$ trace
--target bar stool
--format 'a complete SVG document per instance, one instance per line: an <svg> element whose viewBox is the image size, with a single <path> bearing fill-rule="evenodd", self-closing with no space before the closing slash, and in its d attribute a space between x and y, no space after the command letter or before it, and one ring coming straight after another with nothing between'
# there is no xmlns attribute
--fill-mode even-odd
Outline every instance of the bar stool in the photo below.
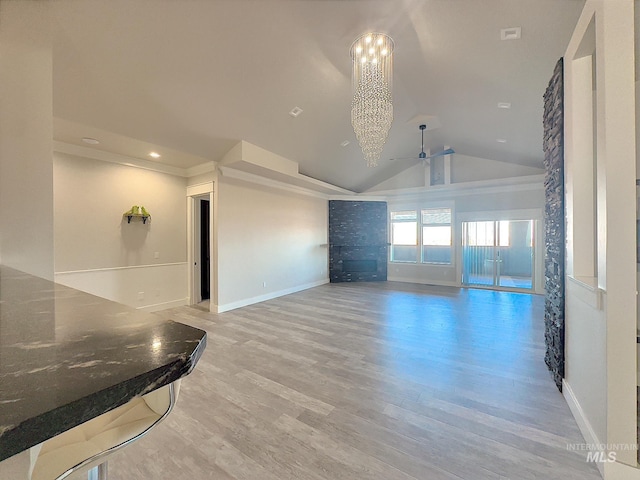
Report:
<svg viewBox="0 0 640 480"><path fill-rule="evenodd" d="M125 404L75 427L31 448L30 453L31 459L28 480L62 480L81 468L89 467L88 480L107 480L107 456L142 437L165 418L172 411L179 393L180 379L173 383L160 388L140 397L135 398Z"/></svg>

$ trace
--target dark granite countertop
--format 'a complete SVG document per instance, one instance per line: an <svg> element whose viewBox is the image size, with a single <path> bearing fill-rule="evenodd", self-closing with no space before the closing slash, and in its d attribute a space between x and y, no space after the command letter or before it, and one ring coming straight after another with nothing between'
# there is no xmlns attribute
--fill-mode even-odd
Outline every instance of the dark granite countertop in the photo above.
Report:
<svg viewBox="0 0 640 480"><path fill-rule="evenodd" d="M5 267L0 265L0 461L127 402L134 397L151 391L187 375L194 367L206 346L206 335L204 331L128 307Z"/></svg>

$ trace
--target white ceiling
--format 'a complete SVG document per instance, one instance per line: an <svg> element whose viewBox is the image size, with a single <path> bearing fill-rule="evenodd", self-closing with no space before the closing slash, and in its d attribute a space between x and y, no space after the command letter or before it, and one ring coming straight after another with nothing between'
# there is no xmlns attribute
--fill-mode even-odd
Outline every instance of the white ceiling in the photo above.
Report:
<svg viewBox="0 0 640 480"><path fill-rule="evenodd" d="M187 168L206 160L218 160L241 139L299 163L301 173L351 190L363 191L409 165L387 159L415 155L420 151L419 117L434 116L442 126L426 132L426 147L449 145L462 154L541 168L542 164L542 97L556 61L563 55L584 0L157 0L54 0L54 136L58 140L77 144L83 136L99 137L101 149L144 159L149 145L164 155L158 161ZM379 168L366 167L350 124L351 79L350 44L365 31L382 31L394 38L394 122ZM500 41L500 28L521 26L521 40ZM295 105L305 110L297 119L287 114ZM497 109L498 102L511 102L511 110ZM339 146L344 139L352 142L346 147Z"/></svg>

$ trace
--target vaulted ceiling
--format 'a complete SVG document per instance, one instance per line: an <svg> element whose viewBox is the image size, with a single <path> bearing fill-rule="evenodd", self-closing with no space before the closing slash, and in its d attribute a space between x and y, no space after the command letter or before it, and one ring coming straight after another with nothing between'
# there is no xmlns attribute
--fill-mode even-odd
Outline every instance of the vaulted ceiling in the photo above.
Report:
<svg viewBox="0 0 640 480"><path fill-rule="evenodd" d="M352 190L363 191L408 166L388 159L416 155L420 149L419 123L427 122L426 147L437 148L448 144L461 154L529 166L542 167L542 96L556 61L562 56L585 1L581 0L225 0L54 0L54 135L57 140L78 144L84 136L100 137L100 149L147 159L147 146L163 154L157 161L183 167L219 159L241 139L299 163L300 173ZM394 121L379 167L367 168L350 124L351 80L350 46L356 37L368 31L385 32L394 39ZM500 29L520 26L521 39L500 41ZM296 119L288 114L296 105L304 111ZM512 104L510 109L497 108L500 101Z"/></svg>

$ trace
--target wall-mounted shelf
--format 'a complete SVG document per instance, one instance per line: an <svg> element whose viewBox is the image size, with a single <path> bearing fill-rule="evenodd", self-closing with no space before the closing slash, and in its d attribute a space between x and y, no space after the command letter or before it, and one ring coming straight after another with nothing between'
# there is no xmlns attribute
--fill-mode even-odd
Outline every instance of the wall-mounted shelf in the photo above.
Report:
<svg viewBox="0 0 640 480"><path fill-rule="evenodd" d="M140 206L134 205L131 209L123 214L123 217L127 217L127 223L131 223L132 218L141 218L143 223L146 224L147 220L151 218L151 214L148 212L144 206Z"/></svg>
<svg viewBox="0 0 640 480"><path fill-rule="evenodd" d="M138 214L125 214L126 215L123 215L127 217L127 223L130 223L132 218L141 218L143 222L143 224L146 224L147 219L151 218L150 217L150 215Z"/></svg>

